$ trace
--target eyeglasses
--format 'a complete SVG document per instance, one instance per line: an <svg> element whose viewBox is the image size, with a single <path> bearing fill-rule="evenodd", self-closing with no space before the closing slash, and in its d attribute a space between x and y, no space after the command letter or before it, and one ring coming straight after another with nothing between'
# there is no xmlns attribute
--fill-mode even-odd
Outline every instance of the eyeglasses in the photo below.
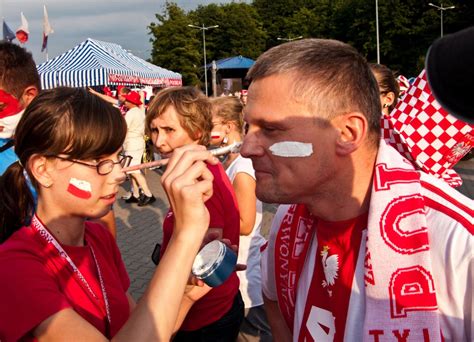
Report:
<svg viewBox="0 0 474 342"><path fill-rule="evenodd" d="M90 164L74 159L55 155L51 157L54 157L58 159L75 163L89 167L96 168L98 175L106 175L112 172L113 169L116 164L120 164L122 168L128 167L133 157L126 155L120 155L118 161L114 162L113 160L109 159L102 160L96 164Z"/></svg>

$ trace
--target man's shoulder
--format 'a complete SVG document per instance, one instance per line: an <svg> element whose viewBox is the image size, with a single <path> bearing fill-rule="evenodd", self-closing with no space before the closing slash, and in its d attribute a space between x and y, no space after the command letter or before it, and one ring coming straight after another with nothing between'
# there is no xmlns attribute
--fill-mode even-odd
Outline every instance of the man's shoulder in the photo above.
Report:
<svg viewBox="0 0 474 342"><path fill-rule="evenodd" d="M145 115L145 111L142 109L138 107L133 107L135 108L132 108L127 111L125 116L129 115L128 116L130 117L132 116L136 117L140 117Z"/></svg>
<svg viewBox="0 0 474 342"><path fill-rule="evenodd" d="M453 227L458 227L455 229L463 229L470 233L471 236L474 235L474 201L456 190L443 181L431 175L421 173L420 181L421 185L421 193L424 199L426 208L432 214L427 216L428 226L437 226L441 225Z"/></svg>

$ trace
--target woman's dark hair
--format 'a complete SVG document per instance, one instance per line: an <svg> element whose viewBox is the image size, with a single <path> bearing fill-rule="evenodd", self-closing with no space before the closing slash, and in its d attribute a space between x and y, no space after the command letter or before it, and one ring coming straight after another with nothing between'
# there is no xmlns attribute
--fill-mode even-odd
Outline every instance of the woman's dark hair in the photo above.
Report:
<svg viewBox="0 0 474 342"><path fill-rule="evenodd" d="M20 161L12 164L0 178L0 243L4 242L15 231L21 228L34 211L34 204L33 197L28 187L27 177L31 180L31 184L41 192L29 169L29 160L32 155L50 156L66 154L73 159L95 159L115 153L122 145L127 131L126 123L119 110L106 102L82 89L60 87L44 91L32 101L25 111L15 131L15 151Z"/></svg>
<svg viewBox="0 0 474 342"><path fill-rule="evenodd" d="M384 65L380 64L371 63L369 65L372 72L373 72L379 86L381 94L386 94L390 92L394 92L394 101L388 108L390 113L394 109L398 101L400 90L400 88L395 76L391 69Z"/></svg>

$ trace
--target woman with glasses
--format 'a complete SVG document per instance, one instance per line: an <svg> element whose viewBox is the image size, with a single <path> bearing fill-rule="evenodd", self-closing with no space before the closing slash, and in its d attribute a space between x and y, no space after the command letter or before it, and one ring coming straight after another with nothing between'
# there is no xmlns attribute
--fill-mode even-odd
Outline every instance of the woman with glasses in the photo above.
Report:
<svg viewBox="0 0 474 342"><path fill-rule="evenodd" d="M120 152L127 130L126 122L118 110L82 89L58 88L42 92L27 108L16 129L15 148L19 161L10 166L0 180L0 301L0 341L31 340L169 340L181 305L181 312L185 314L194 301L206 293L207 289L193 288L185 293L185 287L193 259L199 248L209 221L209 214L203 202L212 195L211 173L206 168L205 161L215 164L216 160L204 148L189 151L178 149L171 159L162 180L176 216L176 228L168 248L145 294L137 306L128 292L130 281L115 241L108 231L100 225L89 220L103 216L116 199L119 185L126 179L122 169L130 160ZM31 181L38 194L36 212L28 185ZM192 213L193 221L186 221L182 212ZM28 227L22 224L30 220Z"/></svg>

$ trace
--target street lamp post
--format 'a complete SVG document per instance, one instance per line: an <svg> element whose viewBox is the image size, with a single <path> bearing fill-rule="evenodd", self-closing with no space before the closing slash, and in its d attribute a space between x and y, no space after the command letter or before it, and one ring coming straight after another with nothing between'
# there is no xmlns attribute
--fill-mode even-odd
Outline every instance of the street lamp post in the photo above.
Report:
<svg viewBox="0 0 474 342"><path fill-rule="evenodd" d="M443 7L442 2L440 7L432 3L427 4L439 10L440 12L441 31L441 37L443 37L443 13L445 10L454 9L455 7L456 6Z"/></svg>
<svg viewBox="0 0 474 342"><path fill-rule="evenodd" d="M377 64L380 64L380 51L379 32L379 27L378 8L378 0L375 1L376 9L376 40L377 58Z"/></svg>
<svg viewBox="0 0 474 342"><path fill-rule="evenodd" d="M301 39L304 37L302 36L297 36L299 37L290 38L292 37L284 38L278 37L277 40L290 42L291 41Z"/></svg>
<svg viewBox="0 0 474 342"><path fill-rule="evenodd" d="M205 32L206 30L219 27L219 25L216 25L205 27L203 23L202 26L198 26L189 24L186 26L202 30L203 42L203 52L204 62L205 82L205 95L208 96L208 90L207 73L207 69L206 64L207 66L206 55L206 45Z"/></svg>

